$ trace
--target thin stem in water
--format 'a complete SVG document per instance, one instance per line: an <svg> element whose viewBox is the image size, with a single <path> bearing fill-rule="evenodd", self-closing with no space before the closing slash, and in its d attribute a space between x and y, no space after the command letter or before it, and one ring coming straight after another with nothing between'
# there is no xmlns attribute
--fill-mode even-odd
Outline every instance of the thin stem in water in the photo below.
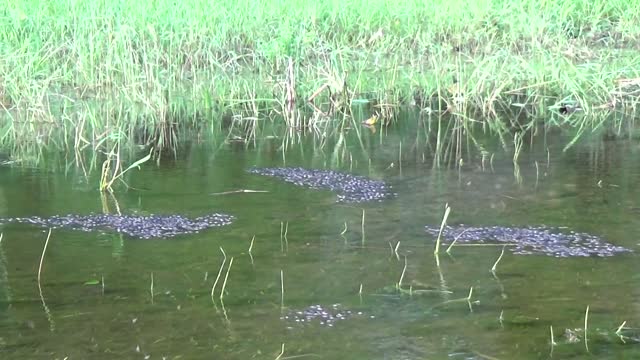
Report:
<svg viewBox="0 0 640 360"><path fill-rule="evenodd" d="M49 242L52 230L51 228L50 228L47 236L41 257L39 265L38 274L38 284L40 284L41 278L41 274L44 258L46 250L48 246L48 242ZM1 237L0 239L1 241Z"/></svg>
<svg viewBox="0 0 640 360"><path fill-rule="evenodd" d="M220 296L221 301L224 296L226 286L227 282L231 267L233 263L234 258L232 257L231 257L229 265L227 269L227 270L224 281L223 282L221 291Z"/></svg>

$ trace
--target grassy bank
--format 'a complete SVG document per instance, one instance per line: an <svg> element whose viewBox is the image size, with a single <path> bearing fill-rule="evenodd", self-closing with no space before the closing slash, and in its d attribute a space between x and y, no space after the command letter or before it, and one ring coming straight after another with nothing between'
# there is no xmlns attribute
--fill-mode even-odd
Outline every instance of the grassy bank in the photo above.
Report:
<svg viewBox="0 0 640 360"><path fill-rule="evenodd" d="M222 126L222 119L232 119L245 130L251 130L259 121L277 118L295 126L333 118L354 103L371 105L373 110L392 120L397 106L414 104L427 111L449 109L450 113L464 114L466 119L497 119L502 111L518 109L537 116L547 111L570 112L578 104L587 113L635 108L640 72L640 58L637 40L640 36L640 3L621 0L467 1L396 2L387 0L278 1L274 0L228 2L211 0L169 1L92 1L60 0L48 2L15 0L3 5L0 11L0 107L2 122L0 145L24 152L49 144L72 151L84 148L107 149L123 142L150 142L164 148L175 142L181 128L204 125ZM591 121L587 115L575 127Z"/></svg>

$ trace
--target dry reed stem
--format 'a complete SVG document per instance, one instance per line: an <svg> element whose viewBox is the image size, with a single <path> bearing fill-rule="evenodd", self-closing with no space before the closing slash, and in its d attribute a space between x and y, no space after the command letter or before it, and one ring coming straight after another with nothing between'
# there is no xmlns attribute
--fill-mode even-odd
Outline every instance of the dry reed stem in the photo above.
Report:
<svg viewBox="0 0 640 360"><path fill-rule="evenodd" d="M43 249L39 265L37 281L39 285L41 281L41 272L42 270L45 253L48 246L48 245L52 231L51 227L48 232L47 236Z"/></svg>

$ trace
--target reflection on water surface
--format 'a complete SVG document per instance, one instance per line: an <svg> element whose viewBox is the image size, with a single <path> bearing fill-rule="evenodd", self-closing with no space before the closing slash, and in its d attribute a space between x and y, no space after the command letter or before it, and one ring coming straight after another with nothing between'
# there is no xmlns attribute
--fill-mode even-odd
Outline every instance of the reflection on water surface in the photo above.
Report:
<svg viewBox="0 0 640 360"><path fill-rule="evenodd" d="M515 168L511 153L502 150L499 141L478 137L486 153L471 147L463 153L464 165L459 168L434 168L431 146L416 130L349 136L340 147L318 146L312 138L279 152L275 143L240 149L228 145L214 151L207 145L192 146L181 161L145 166L128 177L132 190L116 192L117 205L123 214L173 213L194 218L217 211L235 216L232 225L166 239L140 241L115 233L54 229L43 263L41 289L37 285L37 273L47 230L25 224L3 224L0 246L0 355L3 359L50 358L168 358L276 359L293 358L354 359L515 359L545 359L551 351L550 332L554 333L553 357L633 358L638 355L633 329L638 326L637 261L639 218L640 149L631 141L585 141L562 153L566 140L559 136L537 137L523 149ZM493 274L490 270L502 252L502 246L458 246L434 259L434 236L423 231L426 225L439 226L446 204L452 207L449 224L515 227L539 226L562 227L593 235L634 251L610 257L574 257L522 256L506 251ZM28 170L0 167L0 217L48 216L105 212L105 203L93 187L97 180L69 172ZM379 202L341 203L333 191L313 189L246 172L252 168L295 167L333 170L387 182L398 195ZM582 330L588 305L588 353ZM108 211L117 212L113 198L106 200ZM243 188L258 191L225 193Z"/></svg>

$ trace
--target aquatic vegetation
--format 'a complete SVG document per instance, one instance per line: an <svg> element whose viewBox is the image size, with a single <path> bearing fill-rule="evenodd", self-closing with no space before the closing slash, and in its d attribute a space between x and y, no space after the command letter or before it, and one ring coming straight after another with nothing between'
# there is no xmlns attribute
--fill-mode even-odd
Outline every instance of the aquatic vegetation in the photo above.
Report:
<svg viewBox="0 0 640 360"><path fill-rule="evenodd" d="M463 243L480 243L491 242L511 244L510 248L514 254L542 254L556 257L591 256L607 257L622 253L632 251L625 248L607 243L597 236L585 233L570 231L566 231L556 228L537 226L525 227L521 228L496 226L478 227L460 225L458 226L446 226L442 234L446 239ZM434 236L438 236L440 227L426 226L425 231Z"/></svg>
<svg viewBox="0 0 640 360"><path fill-rule="evenodd" d="M209 228L229 225L235 218L230 215L214 213L190 219L180 215L121 215L103 214L81 215L65 215L46 217L35 216L31 217L0 219L3 224L8 222L31 224L48 228L58 228L78 230L87 232L99 230L108 230L127 235L131 237L143 239L162 238L167 238L185 234L195 233Z"/></svg>
<svg viewBox="0 0 640 360"><path fill-rule="evenodd" d="M225 252L223 248L221 246L220 249L223 255L223 260L221 264L217 275L212 287L211 292L211 297L213 301L215 291L217 284L220 279L227 257ZM221 291L220 296L221 300L223 296L223 291Z"/></svg>
<svg viewBox="0 0 640 360"><path fill-rule="evenodd" d="M288 168L252 168L247 171L256 174L280 178L285 181L296 185L316 189L320 189L331 190L337 192L337 202L347 202L352 203L356 202L379 201L395 196L391 191L391 187L382 181L369 179L362 176L356 176L331 170L311 169L306 169L298 167L290 167Z"/></svg>
<svg viewBox="0 0 640 360"><path fill-rule="evenodd" d="M415 105L429 113L444 111L458 115L466 122L480 122L479 112L493 128L514 118L498 119L504 110L524 114L554 113L551 123L567 124L579 129L602 125L591 113L636 108L638 83L636 42L640 34L638 2L594 0L546 1L543 7L531 0L466 2L359 0L343 2L289 1L234 2L193 0L178 2L163 0L147 3L130 1L100 2L55 1L45 6L29 0L10 1L0 23L0 41L3 45L0 57L0 116L6 121L0 131L0 146L10 149L17 160L38 156L38 150L46 145L70 152L88 148L108 153L112 141L165 149L174 147L186 128L222 128L226 119L251 133L267 117L297 127L316 124L333 117L343 120L353 105L362 105L379 114L383 124L395 119L400 105ZM580 108L585 118L566 116Z"/></svg>
<svg viewBox="0 0 640 360"><path fill-rule="evenodd" d="M125 169L121 169L122 166L119 146L117 146L118 150L114 149L108 154L107 159L103 162L102 166L100 184L100 191L108 191L113 192L112 186L117 179L124 182L121 178L129 171L134 168L138 167L148 161L152 155L153 149L151 149L148 155L136 161ZM112 163L115 168L111 169Z"/></svg>
<svg viewBox="0 0 640 360"><path fill-rule="evenodd" d="M600 328L593 330L593 334L589 333L589 337L593 336L595 342L602 344L627 344L634 345L640 343L640 338L637 329L630 329L623 332L617 332L611 329ZM555 344L556 345L567 345L574 344L586 341L587 335L584 328L565 328L565 329L561 336Z"/></svg>

